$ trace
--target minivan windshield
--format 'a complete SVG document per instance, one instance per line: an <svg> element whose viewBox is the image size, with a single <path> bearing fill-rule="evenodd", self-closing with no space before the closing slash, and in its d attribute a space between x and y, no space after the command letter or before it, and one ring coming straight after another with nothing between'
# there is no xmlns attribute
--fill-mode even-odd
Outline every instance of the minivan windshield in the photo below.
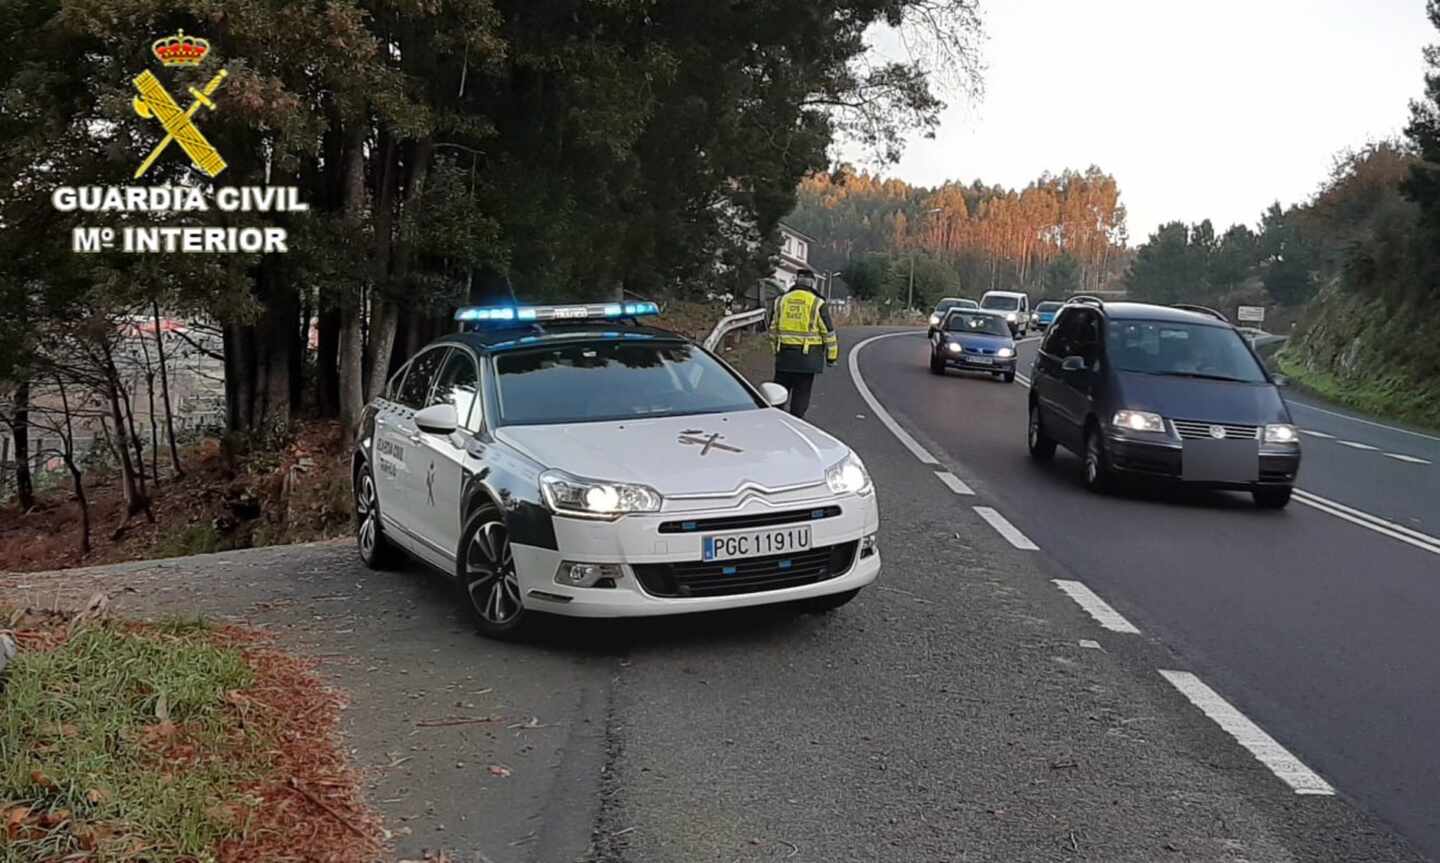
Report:
<svg viewBox="0 0 1440 863"><path fill-rule="evenodd" d="M1020 305L1020 298L1016 296L1010 296L990 295L983 298L981 302L981 308L1005 311L1013 311L1019 309Z"/></svg>
<svg viewBox="0 0 1440 863"><path fill-rule="evenodd" d="M762 407L748 389L726 368L703 351L685 343L605 340L594 340L503 352L495 356L497 425L530 425L606 421L740 411Z"/></svg>
<svg viewBox="0 0 1440 863"><path fill-rule="evenodd" d="M999 316L988 314L967 314L963 312L957 312L950 315L946 324L946 331L954 333L967 332L979 334L1002 336L1010 336L1010 330L1006 322Z"/></svg>
<svg viewBox="0 0 1440 863"><path fill-rule="evenodd" d="M1165 376L1189 377L1252 383L1267 382L1265 373L1238 333L1229 328L1195 324L1149 321L1111 321L1106 338L1109 360L1115 370Z"/></svg>

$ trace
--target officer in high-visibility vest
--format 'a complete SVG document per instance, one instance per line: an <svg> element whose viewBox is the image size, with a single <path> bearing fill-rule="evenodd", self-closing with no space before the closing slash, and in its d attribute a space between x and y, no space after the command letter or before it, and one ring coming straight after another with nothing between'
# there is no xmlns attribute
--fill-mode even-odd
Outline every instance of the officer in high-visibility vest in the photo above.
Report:
<svg viewBox="0 0 1440 863"><path fill-rule="evenodd" d="M814 376L838 361L838 342L826 303L815 291L816 277L812 270L804 269L799 271L794 285L776 300L770 322L770 335L775 353L775 381L789 389L789 412L802 419L809 405Z"/></svg>

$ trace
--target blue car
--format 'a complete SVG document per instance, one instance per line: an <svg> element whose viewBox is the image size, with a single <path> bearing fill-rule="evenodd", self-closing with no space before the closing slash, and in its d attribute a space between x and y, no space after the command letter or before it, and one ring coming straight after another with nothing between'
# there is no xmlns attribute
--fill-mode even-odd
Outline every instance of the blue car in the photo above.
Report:
<svg viewBox="0 0 1440 863"><path fill-rule="evenodd" d="M949 312L931 338L930 368L933 374L944 375L948 368L957 368L966 371L987 373L1008 383L1014 381L1016 369L1016 349L1009 324L1004 314L982 310L954 309Z"/></svg>
<svg viewBox="0 0 1440 863"><path fill-rule="evenodd" d="M1063 306L1062 302L1046 301L1038 304L1032 315L1032 326L1041 330L1047 330Z"/></svg>

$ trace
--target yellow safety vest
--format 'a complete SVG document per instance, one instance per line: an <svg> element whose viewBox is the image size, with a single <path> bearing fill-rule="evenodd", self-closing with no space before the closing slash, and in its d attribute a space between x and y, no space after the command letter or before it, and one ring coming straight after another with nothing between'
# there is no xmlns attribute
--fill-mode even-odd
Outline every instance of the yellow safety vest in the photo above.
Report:
<svg viewBox="0 0 1440 863"><path fill-rule="evenodd" d="M770 333L774 349L778 353L783 347L800 347L805 354L813 347L825 346L828 361L835 362L838 358L838 341L835 333L827 329L821 316L821 309L825 300L811 291L798 289L789 291L777 298L771 320Z"/></svg>

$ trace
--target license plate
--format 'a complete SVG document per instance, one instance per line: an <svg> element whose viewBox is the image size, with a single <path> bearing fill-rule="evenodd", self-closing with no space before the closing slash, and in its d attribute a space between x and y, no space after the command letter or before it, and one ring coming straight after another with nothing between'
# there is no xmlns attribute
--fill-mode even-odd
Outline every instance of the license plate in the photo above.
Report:
<svg viewBox="0 0 1440 863"><path fill-rule="evenodd" d="M992 365L994 361L993 358L986 356L970 356L965 359L970 363L980 365Z"/></svg>
<svg viewBox="0 0 1440 863"><path fill-rule="evenodd" d="M789 527L703 537L703 561L712 561L807 551L811 545L811 530L809 525Z"/></svg>

